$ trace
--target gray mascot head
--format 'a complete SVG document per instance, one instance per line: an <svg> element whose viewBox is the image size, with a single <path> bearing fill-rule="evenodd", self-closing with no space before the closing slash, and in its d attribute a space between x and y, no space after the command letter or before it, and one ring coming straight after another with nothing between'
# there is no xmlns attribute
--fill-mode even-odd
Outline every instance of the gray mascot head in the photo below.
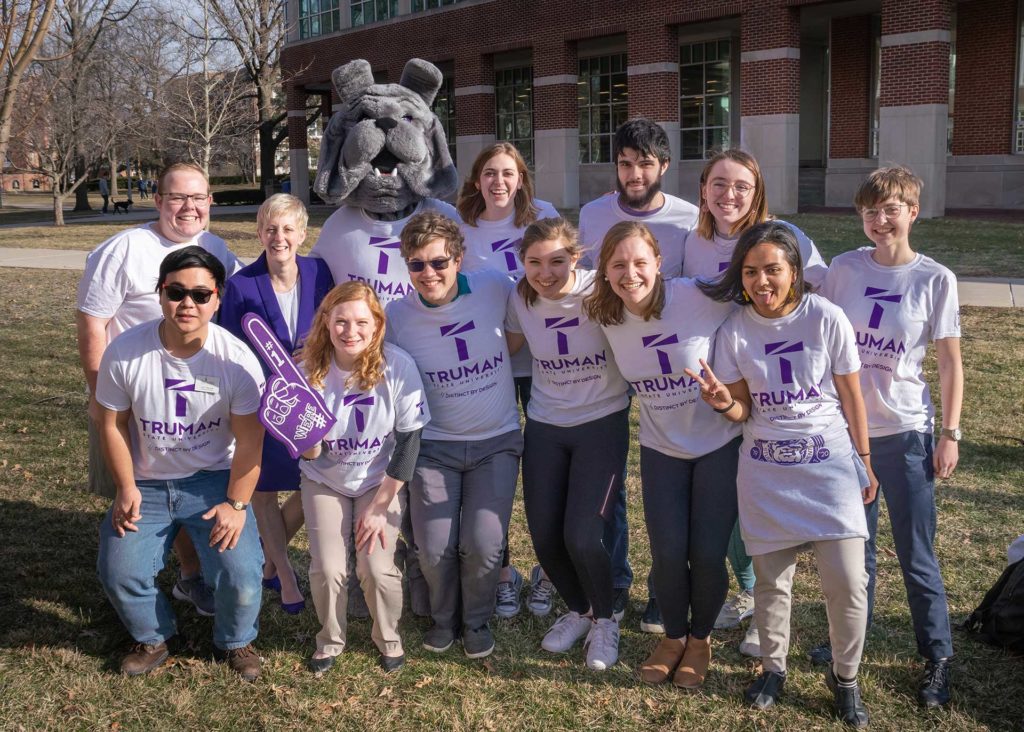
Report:
<svg viewBox="0 0 1024 732"><path fill-rule="evenodd" d="M343 108L333 114L323 136L314 185L315 192L327 203L354 206L384 219L403 214L424 197L440 198L454 191L458 182L458 174L450 156L441 123L430 108L443 79L440 69L421 59L409 59L398 84L375 84L369 62L358 58L336 69L331 76Z"/></svg>

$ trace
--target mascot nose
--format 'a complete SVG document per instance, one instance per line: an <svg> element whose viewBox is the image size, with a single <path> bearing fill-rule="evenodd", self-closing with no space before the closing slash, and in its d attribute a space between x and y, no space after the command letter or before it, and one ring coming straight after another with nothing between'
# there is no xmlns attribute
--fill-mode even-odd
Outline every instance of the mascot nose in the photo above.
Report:
<svg viewBox="0 0 1024 732"><path fill-rule="evenodd" d="M386 132L398 126L398 122L394 119L389 117L383 117L375 120L375 125L380 129Z"/></svg>

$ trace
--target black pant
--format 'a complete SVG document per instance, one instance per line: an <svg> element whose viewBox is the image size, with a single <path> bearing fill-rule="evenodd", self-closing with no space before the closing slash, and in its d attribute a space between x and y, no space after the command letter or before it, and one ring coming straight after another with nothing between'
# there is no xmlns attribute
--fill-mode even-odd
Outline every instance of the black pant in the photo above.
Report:
<svg viewBox="0 0 1024 732"><path fill-rule="evenodd" d="M736 480L740 437L706 455L690 460L672 457L650 448L641 447L641 476L645 517L651 549L653 582L667 637L682 638L690 634L697 638L706 638L710 633L728 592L728 576L725 559L732 529L737 517L737 495Z"/></svg>
<svg viewBox="0 0 1024 732"><path fill-rule="evenodd" d="M592 609L595 618L610 618L613 610L613 592L610 555L603 542L604 527L617 484L623 473L628 450L628 409L573 427L559 427L527 419L523 463L523 485L526 514L534 548L541 565L570 610L583 614Z"/></svg>

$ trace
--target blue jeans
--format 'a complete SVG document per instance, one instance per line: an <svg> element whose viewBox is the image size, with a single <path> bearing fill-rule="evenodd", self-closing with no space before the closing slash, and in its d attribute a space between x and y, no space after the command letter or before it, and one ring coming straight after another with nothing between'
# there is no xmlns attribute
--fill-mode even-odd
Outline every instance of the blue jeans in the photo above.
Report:
<svg viewBox="0 0 1024 732"><path fill-rule="evenodd" d="M235 548L221 552L208 544L212 522L200 517L211 508L226 499L229 471L201 471L185 478L170 480L140 480L136 484L141 493L141 519L136 522L138 530L118 537L111 524L112 506L101 523L97 569L100 581L111 603L131 636L139 643L159 644L176 634L175 616L169 600L156 586L155 577L163 568L179 528L183 526L192 539L199 556L205 582L213 589L216 609L213 626L213 643L224 651L246 646L256 638L260 608L263 555L252 509L247 507L245 527Z"/></svg>
<svg viewBox="0 0 1024 732"><path fill-rule="evenodd" d="M871 627L876 573L876 543L879 498L884 496L889 512L894 543L903 576L919 654L926 659L935 660L952 656L953 652L946 594L934 548L936 525L933 464L933 439L931 435L910 431L904 433L870 440L872 466L880 484L879 496L873 503L865 507L869 533L865 548L865 567L868 574L868 627Z"/></svg>

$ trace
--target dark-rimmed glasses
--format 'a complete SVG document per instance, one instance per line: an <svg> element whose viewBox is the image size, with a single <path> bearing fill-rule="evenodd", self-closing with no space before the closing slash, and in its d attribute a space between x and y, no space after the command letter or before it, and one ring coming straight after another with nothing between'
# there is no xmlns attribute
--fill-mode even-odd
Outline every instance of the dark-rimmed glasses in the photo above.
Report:
<svg viewBox="0 0 1024 732"><path fill-rule="evenodd" d="M186 296L191 298L194 303L198 305L203 305L208 303L213 295L217 293L217 288L212 290L204 288L186 288L179 284L174 283L168 284L165 283L162 288L168 299L172 302L181 302Z"/></svg>
<svg viewBox="0 0 1024 732"><path fill-rule="evenodd" d="M406 263L409 271L416 273L423 272L428 264L434 271L441 271L447 269L452 261L452 257L450 257L432 259L427 261L415 260L407 260Z"/></svg>

